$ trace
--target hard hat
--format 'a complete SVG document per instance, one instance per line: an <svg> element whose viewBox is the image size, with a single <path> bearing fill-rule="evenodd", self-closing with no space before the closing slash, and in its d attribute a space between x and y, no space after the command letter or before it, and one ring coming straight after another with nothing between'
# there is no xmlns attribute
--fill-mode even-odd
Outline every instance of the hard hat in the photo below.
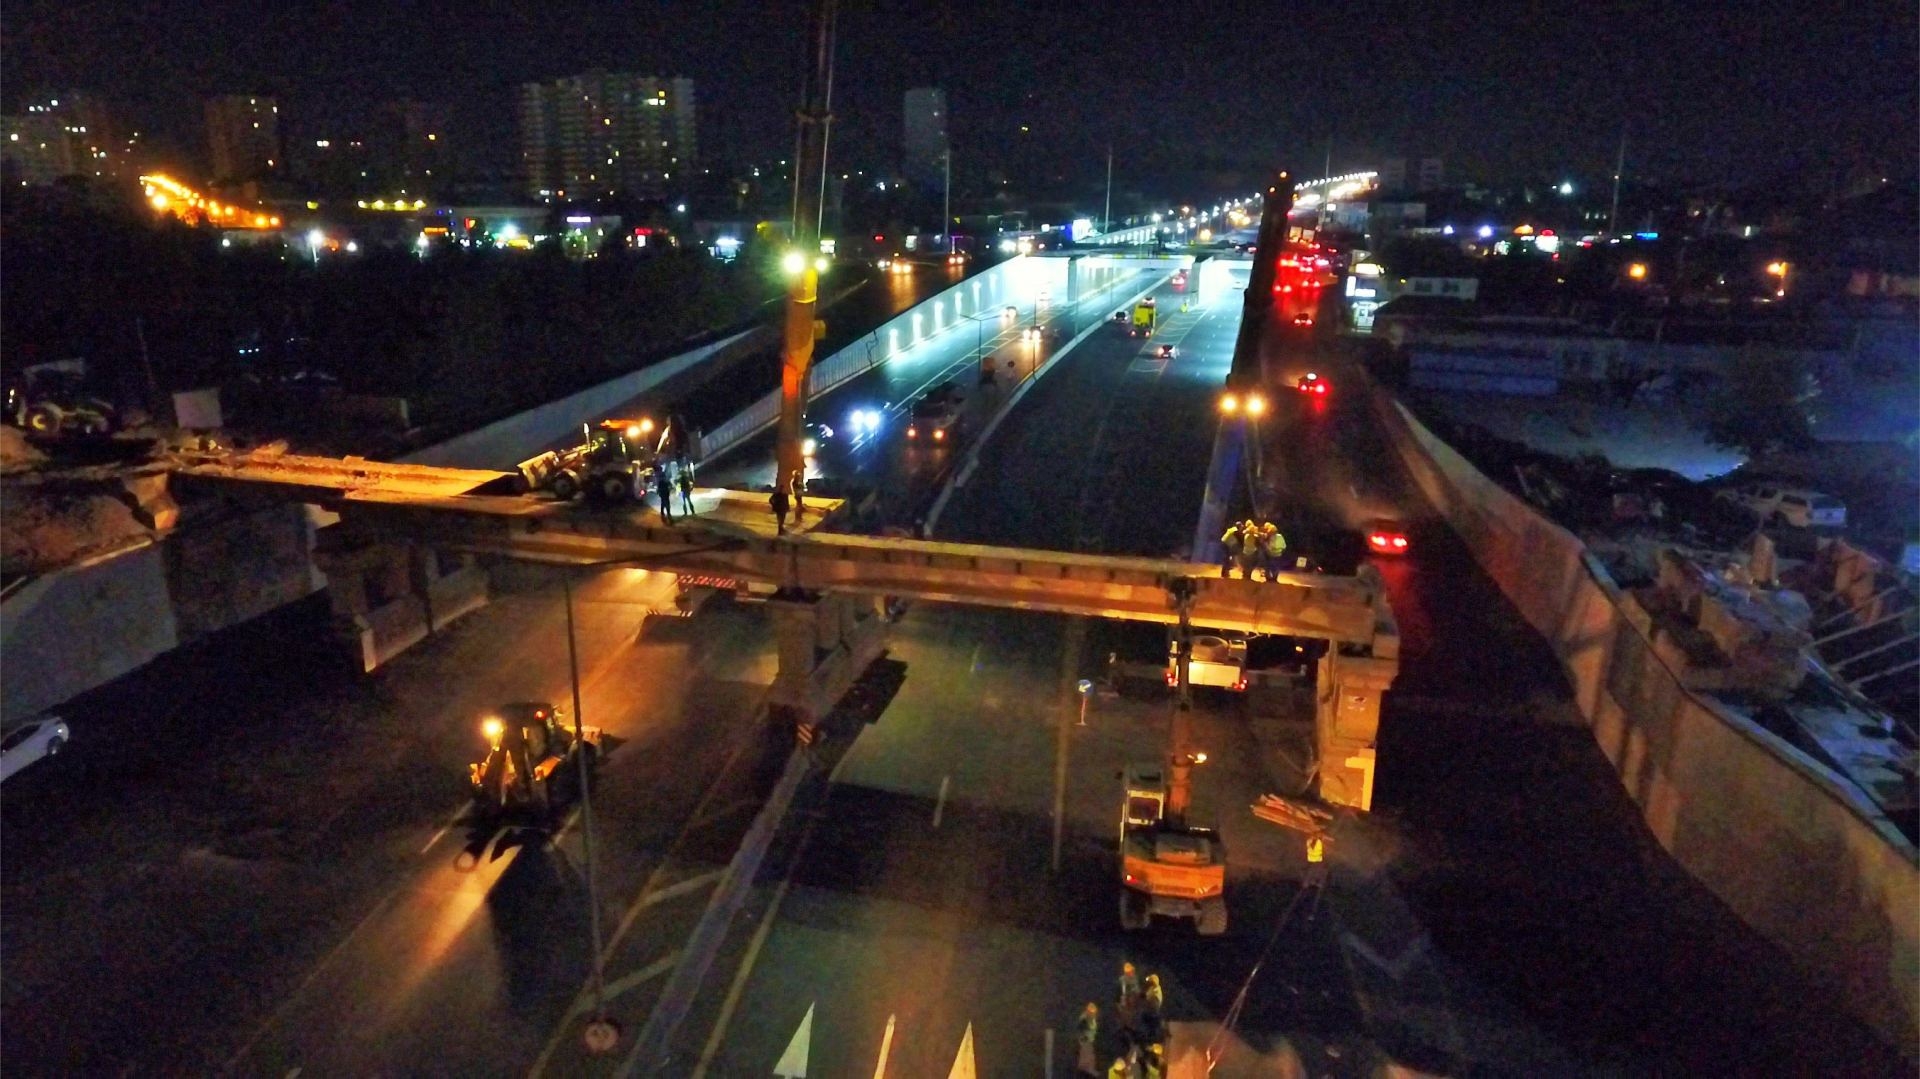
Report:
<svg viewBox="0 0 1920 1079"><path fill-rule="evenodd" d="M1146 983L1154 985L1159 985L1159 978L1157 974L1148 974L1146 977Z"/></svg>
<svg viewBox="0 0 1920 1079"><path fill-rule="evenodd" d="M1157 1056L1163 1056L1165 1052L1164 1045L1159 1043L1154 1043L1149 1048L1150 1053Z"/></svg>
<svg viewBox="0 0 1920 1079"><path fill-rule="evenodd" d="M1133 964L1129 962L1123 962L1123 973L1131 974L1135 972L1135 968Z"/></svg>

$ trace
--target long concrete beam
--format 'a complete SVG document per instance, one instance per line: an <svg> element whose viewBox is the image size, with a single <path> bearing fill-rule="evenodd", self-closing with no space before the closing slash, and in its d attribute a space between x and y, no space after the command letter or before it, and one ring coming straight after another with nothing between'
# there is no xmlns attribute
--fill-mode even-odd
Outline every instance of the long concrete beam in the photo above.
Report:
<svg viewBox="0 0 1920 1079"><path fill-rule="evenodd" d="M1178 582L1192 582L1191 622L1199 626L1253 633L1310 636L1372 647L1376 655L1396 653L1397 634L1378 581L1313 574L1282 574L1275 583L1219 578L1216 567L1199 563L800 531L775 536L763 496L747 493L702 491L707 507L691 522L668 527L650 509L623 513L596 512L518 498L467 497L396 501L359 496L341 505L342 521L376 535L401 536L447 548L534 561L581 564L623 562L818 591L884 595L1172 624L1179 618L1172 592ZM810 515L838 507L808 502Z"/></svg>
<svg viewBox="0 0 1920 1079"><path fill-rule="evenodd" d="M612 510L519 495L471 493L510 485L505 473L278 454L199 455L180 457L174 470L185 477L228 483L324 505L373 537L404 538L462 551L550 562L629 562L816 591L887 595L997 607L1166 623L1179 620L1172 590L1190 581L1194 625L1250 633L1310 636L1369 646L1375 656L1397 655L1397 631L1377 579L1284 573L1274 583L1220 578L1211 564L814 532L840 506L833 500L810 500L808 519L779 536L763 495L707 489L697 493L701 516L669 526L651 509Z"/></svg>

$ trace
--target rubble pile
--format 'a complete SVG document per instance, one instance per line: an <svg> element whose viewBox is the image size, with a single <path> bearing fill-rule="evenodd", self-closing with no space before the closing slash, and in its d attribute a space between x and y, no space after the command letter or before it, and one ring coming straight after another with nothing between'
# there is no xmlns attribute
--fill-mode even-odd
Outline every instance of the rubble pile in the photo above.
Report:
<svg viewBox="0 0 1920 1079"><path fill-rule="evenodd" d="M1680 668L1683 683L1701 690L1740 690L1783 699L1799 687L1807 675L1811 613L1805 598L1791 590L1762 588L1754 583L1743 565L1730 560L1716 567L1706 565L1672 548L1660 551L1658 577L1653 585L1631 592L1647 619L1646 628L1667 660Z"/></svg>

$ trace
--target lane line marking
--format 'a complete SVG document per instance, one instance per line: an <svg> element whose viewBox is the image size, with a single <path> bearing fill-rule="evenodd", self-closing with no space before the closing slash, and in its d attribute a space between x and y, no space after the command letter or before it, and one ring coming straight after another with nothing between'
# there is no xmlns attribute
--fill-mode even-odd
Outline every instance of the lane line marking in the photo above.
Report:
<svg viewBox="0 0 1920 1079"><path fill-rule="evenodd" d="M467 806L461 805L451 816L432 836L420 850L419 854L424 856L458 824L467 812Z"/></svg>
<svg viewBox="0 0 1920 1079"><path fill-rule="evenodd" d="M932 826L936 830L940 828L942 822L945 802L949 791L950 776L943 775L940 786L933 815Z"/></svg>
<svg viewBox="0 0 1920 1079"><path fill-rule="evenodd" d="M1049 1027L1044 1030L1044 1043L1043 1054L1045 1079L1053 1079L1055 1050L1055 1034L1053 1029Z"/></svg>
<svg viewBox="0 0 1920 1079"><path fill-rule="evenodd" d="M731 772L739 757L755 739L736 734L736 745L714 781L695 806L662 861L652 872L602 950L602 963L611 957L642 911L647 897L656 889L680 847L722 785L721 781ZM591 991L590 977L580 987L566 1018L557 1023L552 1034L528 1074L536 1079L543 1074L546 1066L567 1036L574 1009L583 1007ZM749 728L763 717L764 707L756 707L748 720Z"/></svg>
<svg viewBox="0 0 1920 1079"><path fill-rule="evenodd" d="M646 895L641 903L642 909L692 892L718 881L726 875L727 869L721 868L705 872Z"/></svg>
<svg viewBox="0 0 1920 1079"><path fill-rule="evenodd" d="M681 953L679 949L674 949L644 968L607 983L604 989L604 1000L611 1000L649 981L669 973L677 962ZM585 1014L588 1010L588 1001L582 1000L576 1005L573 1014Z"/></svg>
<svg viewBox="0 0 1920 1079"><path fill-rule="evenodd" d="M852 755L851 750L843 754L828 777L828 788L817 809L807 814L807 822L787 869L779 884L748 945L748 949L723 1001L721 1011L705 1045L693 1074L693 1079L704 1079L730 1024L734 1012L780 909L794 876L804 859L817 825L828 813L827 801L842 769Z"/></svg>
<svg viewBox="0 0 1920 1079"><path fill-rule="evenodd" d="M1057 731L1052 816L1051 870L1057 873L1060 869L1064 830L1064 806L1068 769L1068 757L1074 724L1068 720L1067 694L1072 691L1080 665L1087 629L1085 617L1075 617L1068 625L1061 667L1061 705L1054 710Z"/></svg>
<svg viewBox="0 0 1920 1079"><path fill-rule="evenodd" d="M890 1015L885 1029L877 1063L873 1075L873 1079L884 1079L884 1074L889 1057L896 1024L896 1015Z"/></svg>

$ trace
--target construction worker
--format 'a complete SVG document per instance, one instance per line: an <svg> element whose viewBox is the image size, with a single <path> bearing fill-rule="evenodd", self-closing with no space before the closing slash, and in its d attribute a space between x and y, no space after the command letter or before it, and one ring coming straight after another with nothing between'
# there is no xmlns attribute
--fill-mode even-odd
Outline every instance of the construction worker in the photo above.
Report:
<svg viewBox="0 0 1920 1079"><path fill-rule="evenodd" d="M1126 1057L1117 1057L1107 1071L1107 1079L1132 1079L1132 1069Z"/></svg>
<svg viewBox="0 0 1920 1079"><path fill-rule="evenodd" d="M1262 551L1262 534L1259 525L1254 519L1250 518L1242 522L1240 528L1241 550L1240 558L1243 575L1246 579L1252 580Z"/></svg>
<svg viewBox="0 0 1920 1079"><path fill-rule="evenodd" d="M786 519L790 506L788 491L782 485L775 485L769 500L770 507L777 520L777 534L784 534Z"/></svg>
<svg viewBox="0 0 1920 1079"><path fill-rule="evenodd" d="M1270 582L1274 580L1277 569L1284 564L1282 560L1287 547L1287 542L1284 535L1270 519L1263 524L1261 540L1262 548L1261 554L1266 579Z"/></svg>
<svg viewBox="0 0 1920 1079"><path fill-rule="evenodd" d="M1140 985L1134 965L1130 962L1124 962L1118 982L1118 1010L1123 1027L1130 1027L1140 1002Z"/></svg>
<svg viewBox="0 0 1920 1079"><path fill-rule="evenodd" d="M654 480L659 499L660 512L665 523L669 525L673 525L673 482L664 464L654 469Z"/></svg>
<svg viewBox="0 0 1920 1079"><path fill-rule="evenodd" d="M1098 1030L1098 1010L1096 1004L1088 1001L1076 1023L1077 1051L1076 1070L1084 1076L1098 1077L1095 1052L1095 1046Z"/></svg>
<svg viewBox="0 0 1920 1079"><path fill-rule="evenodd" d="M791 475L789 483L793 502L794 519L797 526L805 510L804 502L805 488L804 470L795 470Z"/></svg>
<svg viewBox="0 0 1920 1079"><path fill-rule="evenodd" d="M688 517L692 517L697 514L693 500L694 482L691 463L683 463L678 472L677 483L681 496L683 513Z"/></svg>
<svg viewBox="0 0 1920 1079"><path fill-rule="evenodd" d="M1165 1033L1162 1016L1164 1004L1164 994L1158 974L1147 974L1143 996L1144 1008L1144 1023L1148 1042L1158 1042L1162 1040Z"/></svg>
<svg viewBox="0 0 1920 1079"><path fill-rule="evenodd" d="M1157 1042L1148 1047L1141 1060L1143 1079L1164 1079L1165 1073L1165 1046Z"/></svg>
<svg viewBox="0 0 1920 1079"><path fill-rule="evenodd" d="M1221 576L1226 578L1231 576L1231 571L1239 555L1241 548L1241 524L1231 523L1221 538L1222 549Z"/></svg>

